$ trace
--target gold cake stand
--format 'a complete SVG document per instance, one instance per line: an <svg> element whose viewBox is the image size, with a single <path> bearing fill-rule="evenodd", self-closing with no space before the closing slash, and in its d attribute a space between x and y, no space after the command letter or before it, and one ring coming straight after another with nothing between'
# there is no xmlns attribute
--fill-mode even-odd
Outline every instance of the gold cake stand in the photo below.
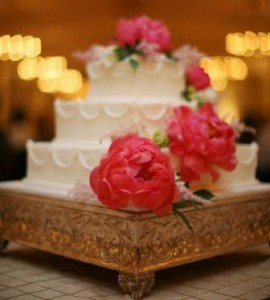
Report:
<svg viewBox="0 0 270 300"><path fill-rule="evenodd" d="M172 215L161 217L157 217L149 212L134 212L125 210L117 211L96 205L84 204L51 196L40 195L36 193L18 190L10 185L0 185L0 236L2 251L9 240L56 254L119 271L118 281L121 288L135 299L141 299L145 293L149 293L155 281L154 273L159 270L223 254L254 245L270 241L270 185L264 185L260 184L233 192L219 195L210 205L201 209L196 209L192 207L183 209L194 230L194 234L189 231L186 226Z"/></svg>

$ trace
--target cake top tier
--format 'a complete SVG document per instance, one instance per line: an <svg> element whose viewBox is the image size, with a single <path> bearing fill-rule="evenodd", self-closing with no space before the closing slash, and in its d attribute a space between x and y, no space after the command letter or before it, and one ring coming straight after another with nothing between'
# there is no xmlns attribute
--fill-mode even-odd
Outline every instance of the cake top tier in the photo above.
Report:
<svg viewBox="0 0 270 300"><path fill-rule="evenodd" d="M146 75L148 83L154 75L153 80L157 81L159 74L164 74L160 80L163 86L170 86L164 78L165 74L171 80L179 81L179 87L176 82L173 84L175 88L171 90L175 97L182 95L184 99L191 101L195 98L199 101L205 102L203 98L209 100L218 98L216 94L211 87L209 77L199 65L201 58L207 56L190 45L184 45L173 50L172 43L171 33L165 24L159 21L153 20L146 16L141 16L128 19L120 19L116 28L116 36L111 42L106 45L92 45L87 51L81 52L77 52L73 55L86 63L86 69L92 85L92 92L96 93L96 81L101 79L106 83L105 78L131 78L134 88L141 84L139 81L144 81ZM206 96L200 92L206 90ZM109 93L118 94L114 90ZM110 85L113 86L113 82L110 80ZM118 85L118 80L114 81ZM123 87L123 82L120 87ZM138 88L134 93L137 93Z"/></svg>

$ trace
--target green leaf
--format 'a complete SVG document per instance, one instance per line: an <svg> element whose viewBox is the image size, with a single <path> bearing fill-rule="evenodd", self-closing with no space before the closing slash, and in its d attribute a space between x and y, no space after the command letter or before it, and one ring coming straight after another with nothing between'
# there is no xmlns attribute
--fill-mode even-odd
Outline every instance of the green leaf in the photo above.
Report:
<svg viewBox="0 0 270 300"><path fill-rule="evenodd" d="M192 205L197 209L203 206L203 205L191 199L183 199L178 202L173 203L172 206L176 209L178 209L186 207Z"/></svg>
<svg viewBox="0 0 270 300"><path fill-rule="evenodd" d="M120 61L124 60L127 56L126 52L124 48L117 47L114 51L116 56L118 60L119 61Z"/></svg>
<svg viewBox="0 0 270 300"><path fill-rule="evenodd" d="M198 209L203 206L203 205L199 203L194 200L189 200L191 205L192 205L197 209Z"/></svg>
<svg viewBox="0 0 270 300"><path fill-rule="evenodd" d="M185 200L183 199L178 202L176 202L172 203L173 209L178 209L183 208L190 205L190 204L189 200Z"/></svg>
<svg viewBox="0 0 270 300"><path fill-rule="evenodd" d="M192 194L194 194L204 199L205 200L211 200L214 196L214 194L208 190L204 189L201 189L196 191Z"/></svg>
<svg viewBox="0 0 270 300"><path fill-rule="evenodd" d="M136 71L139 66L139 62L136 60L132 58L131 57L129 61L130 63L130 64L134 71Z"/></svg>
<svg viewBox="0 0 270 300"><path fill-rule="evenodd" d="M192 233L194 233L193 229L186 216L185 215L180 209L190 205L192 205L197 209L204 206L200 203L195 200L191 199L181 199L181 200L172 204L172 211L174 215L185 223L185 224ZM205 189L202 189L195 191L193 194L202 198L202 199L209 200L213 198L215 196L211 192Z"/></svg>
<svg viewBox="0 0 270 300"><path fill-rule="evenodd" d="M168 147L169 143L169 139L166 133L164 133L159 130L155 130L153 133L153 135L152 140L161 148L163 148Z"/></svg>
<svg viewBox="0 0 270 300"><path fill-rule="evenodd" d="M172 61L176 61L178 60L174 57L172 52L168 52L164 54L166 55L165 56L169 59L174 60Z"/></svg>
<svg viewBox="0 0 270 300"><path fill-rule="evenodd" d="M114 52L116 56L119 61L122 61L128 58L129 56L130 58L132 54L135 53L135 50L131 47L127 45L126 46L120 47L116 47L114 50Z"/></svg>
<svg viewBox="0 0 270 300"><path fill-rule="evenodd" d="M181 220L188 228L192 233L194 233L193 229L185 215L180 211L174 208L173 209L173 214Z"/></svg>
<svg viewBox="0 0 270 300"><path fill-rule="evenodd" d="M178 209L181 208L183 208L191 205L191 203L192 205L191 200L187 199L181 199L180 201L172 203L172 206Z"/></svg>
<svg viewBox="0 0 270 300"><path fill-rule="evenodd" d="M183 98L185 98L189 103L191 100L191 99L189 95L189 92L186 90L181 93L181 94Z"/></svg>

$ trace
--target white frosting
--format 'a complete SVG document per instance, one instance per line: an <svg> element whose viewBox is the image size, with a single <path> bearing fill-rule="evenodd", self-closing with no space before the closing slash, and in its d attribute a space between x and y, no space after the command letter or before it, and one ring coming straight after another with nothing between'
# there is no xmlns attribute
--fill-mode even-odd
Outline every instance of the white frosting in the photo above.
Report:
<svg viewBox="0 0 270 300"><path fill-rule="evenodd" d="M128 102L123 99L116 98L113 102L107 102L103 101L99 102L93 101L65 101L57 100L55 103L56 125L56 141L62 141L66 139L79 141L82 140L96 142L106 136L108 136L117 132L124 127L128 129L131 125L135 126L137 131L141 131L145 128L152 129L159 128L163 128L165 124L165 120L169 117L172 111L173 107L179 105L179 102L155 102L152 98L150 102L143 98L138 102Z"/></svg>
<svg viewBox="0 0 270 300"><path fill-rule="evenodd" d="M121 101L124 97L125 101L138 102L143 99L153 103L158 102L162 102L167 103L173 101L180 101L180 95L184 88L184 79L183 74L184 70L181 64L177 63L165 58L162 54L154 60L145 60L140 58L136 58L139 62L139 66L136 70L132 69L129 61L127 60L119 62L115 60L105 59L99 60L95 62L91 62L87 64L86 69L90 78L90 100L111 102L115 103Z"/></svg>

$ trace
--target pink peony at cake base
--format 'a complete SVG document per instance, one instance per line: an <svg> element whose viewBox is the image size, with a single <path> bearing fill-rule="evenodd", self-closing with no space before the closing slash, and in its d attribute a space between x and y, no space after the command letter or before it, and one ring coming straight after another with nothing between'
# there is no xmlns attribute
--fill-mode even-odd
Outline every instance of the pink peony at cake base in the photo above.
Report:
<svg viewBox="0 0 270 300"><path fill-rule="evenodd" d="M101 160L100 165L95 168L91 173L90 178L91 187L97 195L101 202L109 207L118 209L130 206L139 207L152 210L158 215L167 214L172 211L171 203L179 201L181 197L179 188L176 184L174 171L170 163L168 156L164 154L154 142L147 138L139 137L133 134L127 134L127 135L116 138L112 143L106 156Z"/></svg>

